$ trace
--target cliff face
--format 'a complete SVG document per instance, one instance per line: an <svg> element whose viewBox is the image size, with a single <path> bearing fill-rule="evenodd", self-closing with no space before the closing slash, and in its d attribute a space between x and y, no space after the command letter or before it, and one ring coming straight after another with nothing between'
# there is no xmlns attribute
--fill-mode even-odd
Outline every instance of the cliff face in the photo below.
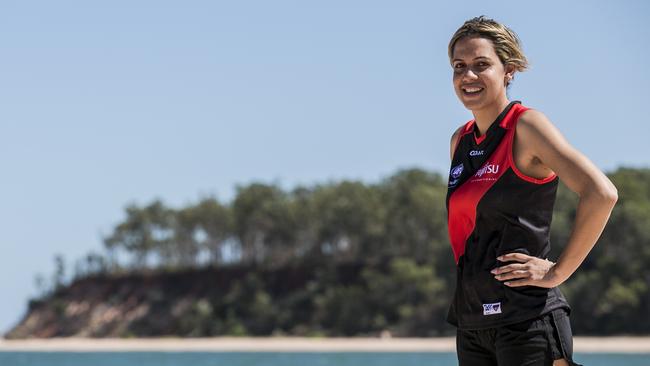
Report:
<svg viewBox="0 0 650 366"><path fill-rule="evenodd" d="M432 267L406 258L388 258L385 262L303 263L270 269L240 266L150 274L87 277L78 280L43 299L31 302L26 317L7 334L6 338L51 337L153 337L169 336L186 337L287 335L292 336L378 336L387 329L395 336L429 336L450 335L454 330L443 321L449 295L443 282L436 277Z"/></svg>
<svg viewBox="0 0 650 366"><path fill-rule="evenodd" d="M98 276L81 279L57 291L47 298L31 301L28 312L18 325L6 334L5 338L94 337L200 336L242 333L241 329L250 329L236 320L234 316L245 317L250 305L256 306L255 297L269 297L265 291L276 291L278 295L301 288L309 281L311 275L298 268L256 273L247 268L196 270L182 272L117 276ZM256 329L262 333L269 333L269 329Z"/></svg>

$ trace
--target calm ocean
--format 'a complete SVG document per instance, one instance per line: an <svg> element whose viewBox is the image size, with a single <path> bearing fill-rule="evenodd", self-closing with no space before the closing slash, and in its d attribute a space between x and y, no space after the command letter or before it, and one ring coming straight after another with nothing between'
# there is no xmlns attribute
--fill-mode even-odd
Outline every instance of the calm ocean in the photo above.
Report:
<svg viewBox="0 0 650 366"><path fill-rule="evenodd" d="M425 352L411 353L327 352L328 353L308 352L284 353L280 352L225 352L213 353L191 352L186 353L178 352L97 352L81 353L59 352L0 352L0 366L187 366L317 366L321 365L344 366L426 366L445 366L457 365L455 353L429 353ZM583 354L577 353L574 360L586 366L624 365L629 366L650 366L650 354Z"/></svg>

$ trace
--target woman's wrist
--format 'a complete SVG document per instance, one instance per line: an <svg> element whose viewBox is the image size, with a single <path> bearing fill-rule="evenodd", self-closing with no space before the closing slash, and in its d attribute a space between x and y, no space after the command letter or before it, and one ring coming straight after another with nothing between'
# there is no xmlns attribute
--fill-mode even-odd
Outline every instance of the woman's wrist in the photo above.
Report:
<svg viewBox="0 0 650 366"><path fill-rule="evenodd" d="M549 279L554 286L552 287L556 287L559 286L567 280L570 275L568 276L563 273L562 268L559 261L558 262L554 262L550 261L552 263L550 268L549 269L548 274L549 272Z"/></svg>

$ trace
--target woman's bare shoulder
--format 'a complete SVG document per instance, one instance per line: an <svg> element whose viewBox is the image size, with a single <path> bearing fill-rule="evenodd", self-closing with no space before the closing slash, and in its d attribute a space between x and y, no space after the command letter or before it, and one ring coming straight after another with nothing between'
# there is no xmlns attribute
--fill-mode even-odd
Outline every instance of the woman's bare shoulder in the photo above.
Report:
<svg viewBox="0 0 650 366"><path fill-rule="evenodd" d="M460 125L455 131L452 135L451 137L450 146L450 159L453 160L453 156L455 151L459 136L464 126L465 125Z"/></svg>
<svg viewBox="0 0 650 366"><path fill-rule="evenodd" d="M548 117L544 113L536 109L530 108L522 112L517 123L519 125L525 125L524 128L544 128L549 126L547 125L552 125L552 123Z"/></svg>
<svg viewBox="0 0 650 366"><path fill-rule="evenodd" d="M574 153L573 148L552 121L541 111L534 109L528 109L521 114L516 125L516 134L518 140L524 143L529 149L533 151L533 155L539 157L552 154L555 155L560 154L565 155Z"/></svg>
<svg viewBox="0 0 650 366"><path fill-rule="evenodd" d="M539 159L541 163L553 170L568 187L573 191L580 194L589 188L589 182L600 182L599 187L606 191L611 184L600 170L583 154L572 146L544 113L533 109L523 112L518 121L516 133L532 154Z"/></svg>

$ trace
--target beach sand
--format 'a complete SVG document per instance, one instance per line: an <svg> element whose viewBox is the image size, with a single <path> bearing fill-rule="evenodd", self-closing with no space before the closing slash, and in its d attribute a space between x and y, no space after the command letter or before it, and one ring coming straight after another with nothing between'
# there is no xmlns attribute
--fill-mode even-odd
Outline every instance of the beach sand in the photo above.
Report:
<svg viewBox="0 0 650 366"><path fill-rule="evenodd" d="M129 351L207 352L225 352L229 351L244 352L455 352L455 337L427 338L310 338L288 337L218 337L216 338L179 338L111 339L66 338L13 340L0 339L0 351L59 351L64 352ZM574 352L595 353L650 353L650 337L574 337Z"/></svg>

